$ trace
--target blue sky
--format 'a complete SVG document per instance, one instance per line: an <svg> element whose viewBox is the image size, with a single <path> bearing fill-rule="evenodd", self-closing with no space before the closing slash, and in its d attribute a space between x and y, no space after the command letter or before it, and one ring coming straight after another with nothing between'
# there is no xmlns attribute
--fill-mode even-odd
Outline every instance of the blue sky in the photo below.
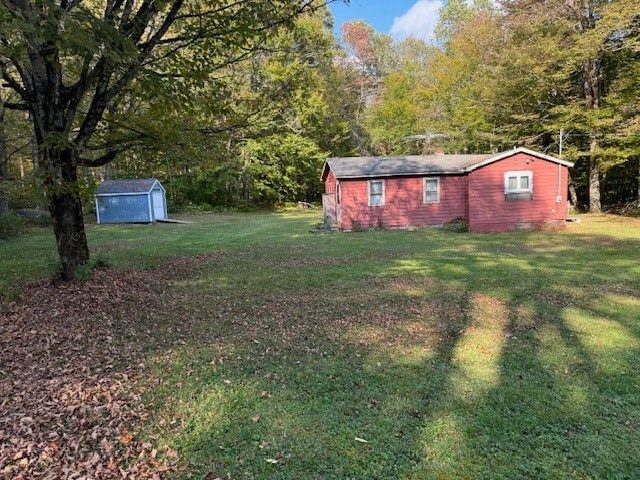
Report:
<svg viewBox="0 0 640 480"><path fill-rule="evenodd" d="M400 40L409 36L413 36L428 41L432 39L433 29L438 19L438 10L442 4L442 0L351 0L347 7L341 0L337 0L329 6L335 19L336 35L340 35L340 27L345 21L362 19L374 27L378 32L390 34L395 40Z"/></svg>

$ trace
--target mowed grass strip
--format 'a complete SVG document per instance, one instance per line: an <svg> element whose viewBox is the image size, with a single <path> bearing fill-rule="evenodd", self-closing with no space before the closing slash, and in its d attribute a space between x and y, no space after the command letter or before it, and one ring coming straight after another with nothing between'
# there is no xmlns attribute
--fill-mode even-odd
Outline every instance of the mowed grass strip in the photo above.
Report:
<svg viewBox="0 0 640 480"><path fill-rule="evenodd" d="M93 256L117 269L151 269L158 273L157 302L118 315L135 315L150 341L145 360L147 422L137 426L138 436L164 451L178 452L179 465L175 478L290 479L415 479L538 478L579 479L640 478L640 266L640 221L603 216L586 216L563 231L498 234L466 234L439 230L377 231L315 235L308 233L320 220L318 213L288 212L277 214L197 215L191 225L91 226L88 232ZM29 254L10 244L11 260L0 259L0 268L12 270L22 253L28 266L52 256L51 247L37 234ZM30 236L19 240L28 251Z"/></svg>

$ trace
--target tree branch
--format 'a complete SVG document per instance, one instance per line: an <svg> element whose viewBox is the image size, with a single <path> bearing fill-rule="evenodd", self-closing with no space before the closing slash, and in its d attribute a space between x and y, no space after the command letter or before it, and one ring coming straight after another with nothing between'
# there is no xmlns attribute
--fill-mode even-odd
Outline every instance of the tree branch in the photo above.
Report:
<svg viewBox="0 0 640 480"><path fill-rule="evenodd" d="M101 65L102 75L100 75L92 102L76 137L75 142L79 149L84 148L95 131L104 111L108 105L124 88L131 80L152 51L169 29L183 4L184 0L173 0L171 8L165 17L160 27L148 42L138 47L141 49L136 59L129 64L119 78L110 85L110 82L114 68L108 68L105 60L101 58ZM140 40L142 33L131 29L139 29L152 18L156 7L145 2L140 8L131 23L137 26L124 28L131 31L132 40L137 38L136 43Z"/></svg>
<svg viewBox="0 0 640 480"><path fill-rule="evenodd" d="M13 57L9 57L11 64L16 70L23 84L21 85L8 71L7 62L0 62L0 68L2 72L2 78L7 82L8 86L14 90L24 101L28 100L29 96L26 89L23 87L29 85L29 78L20 65Z"/></svg>
<svg viewBox="0 0 640 480"><path fill-rule="evenodd" d="M109 151L103 155L94 159L92 159L81 157L78 158L78 165L86 167L96 167L103 166L109 163L114 160L117 155L122 151L118 149L114 149Z"/></svg>
<svg viewBox="0 0 640 480"><path fill-rule="evenodd" d="M4 107L11 110L27 111L29 110L29 106L27 104L21 103L5 102L4 101L3 106Z"/></svg>

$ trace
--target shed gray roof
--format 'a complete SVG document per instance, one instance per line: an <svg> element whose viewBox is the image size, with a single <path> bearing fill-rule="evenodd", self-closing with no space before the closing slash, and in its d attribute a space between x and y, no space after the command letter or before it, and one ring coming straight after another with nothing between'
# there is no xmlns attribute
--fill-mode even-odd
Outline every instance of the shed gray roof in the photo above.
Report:
<svg viewBox="0 0 640 480"><path fill-rule="evenodd" d="M133 179L111 180L106 180L100 185L96 191L96 195L120 194L135 193L149 193L157 182L160 185L157 179L150 178L152 179Z"/></svg>
<svg viewBox="0 0 640 480"><path fill-rule="evenodd" d="M328 173L327 167L332 171L336 178L357 178L418 175L433 174L463 174L471 171L493 162L522 152L531 155L569 167L573 166L573 163L523 148L520 148L497 154L459 154L447 155L443 154L416 156L364 157L335 157L327 159L323 169L322 178L325 179Z"/></svg>

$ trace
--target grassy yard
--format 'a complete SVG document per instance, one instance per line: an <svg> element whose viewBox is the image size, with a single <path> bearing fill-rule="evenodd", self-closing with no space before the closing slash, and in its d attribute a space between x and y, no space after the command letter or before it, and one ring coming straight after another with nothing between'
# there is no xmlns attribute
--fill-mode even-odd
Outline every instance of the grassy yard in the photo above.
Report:
<svg viewBox="0 0 640 480"><path fill-rule="evenodd" d="M128 438L119 426L119 449L138 441L154 459L168 458L168 478L227 479L640 479L640 220L590 215L563 231L472 234L439 230L375 231L313 235L308 232L321 221L317 212L287 212L278 214L195 215L190 225L88 226L91 255L126 279L145 278L151 283L143 300L123 300L111 309L87 309L79 321L109 329L109 347L115 358L110 372L130 372L121 381L140 393L145 412L126 425ZM0 290L14 297L25 281L48 277L55 266L53 235L43 231L0 242ZM13 379L11 371L0 363L0 390ZM102 369L90 363L88 374L100 379ZM101 462L109 456L98 449Z"/></svg>

